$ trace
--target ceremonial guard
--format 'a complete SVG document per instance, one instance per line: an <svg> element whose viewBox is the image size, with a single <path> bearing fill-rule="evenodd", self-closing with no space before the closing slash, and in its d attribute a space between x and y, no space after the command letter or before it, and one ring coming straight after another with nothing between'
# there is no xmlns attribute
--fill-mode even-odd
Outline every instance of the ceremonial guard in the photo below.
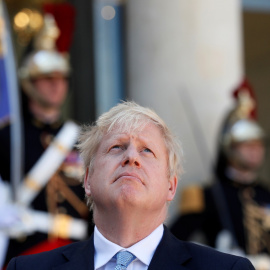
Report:
<svg viewBox="0 0 270 270"><path fill-rule="evenodd" d="M215 168L215 178L212 184L206 187L193 186L188 187L182 192L180 202L180 214L176 221L172 224L171 229L174 235L181 239L186 240L195 235L195 232L201 232L204 238L204 243L226 252L238 253L239 252L247 255L270 254L270 244L269 240L270 234L270 192L262 184L259 174L262 165L264 161L266 152L265 142L266 134L255 119L256 115L254 95L248 82L244 81L234 92L234 96L236 99L236 105L226 118L223 125L220 137L218 157Z"/></svg>
<svg viewBox="0 0 270 270"><path fill-rule="evenodd" d="M69 243L74 240L80 240L86 238L89 232L89 213L84 200L84 191L78 180L82 174L82 164L77 151L74 148L79 130L78 125L72 121L64 121L61 111L68 92L70 72L71 72L67 51L63 51L63 45L61 52L57 48L56 43L60 33L55 17L47 12L44 16L44 25L34 42L34 51L27 55L19 71L19 75L23 99L23 129L24 151L24 178L20 187L18 204L32 210L20 218L22 231L17 228L12 232L6 258L6 262L16 255L33 253L51 249ZM0 128L0 176L5 181L10 181L10 125L6 124ZM69 46L64 46L67 50Z"/></svg>

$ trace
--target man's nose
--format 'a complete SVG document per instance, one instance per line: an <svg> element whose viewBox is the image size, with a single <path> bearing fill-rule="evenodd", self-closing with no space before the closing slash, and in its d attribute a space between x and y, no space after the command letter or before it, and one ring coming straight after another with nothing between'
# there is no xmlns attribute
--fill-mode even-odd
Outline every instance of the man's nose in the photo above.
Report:
<svg viewBox="0 0 270 270"><path fill-rule="evenodd" d="M121 163L121 164L123 167L127 165L139 167L141 167L141 163L139 154L136 148L131 146L126 149L125 154Z"/></svg>

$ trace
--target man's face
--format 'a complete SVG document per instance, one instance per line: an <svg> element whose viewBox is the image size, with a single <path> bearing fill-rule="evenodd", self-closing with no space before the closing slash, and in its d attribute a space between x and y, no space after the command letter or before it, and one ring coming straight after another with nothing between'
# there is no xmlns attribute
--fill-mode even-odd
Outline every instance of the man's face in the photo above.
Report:
<svg viewBox="0 0 270 270"><path fill-rule="evenodd" d="M168 172L168 156L164 141L160 131L153 123L148 123L142 130L129 133L120 133L116 128L102 139L96 155L92 172L86 173L85 182L85 189L87 196L91 195L95 205L94 211L99 211L112 209L135 209L143 209L148 211L160 213L167 210L167 202L172 200L176 191L177 181L176 176L169 179Z"/></svg>
<svg viewBox="0 0 270 270"><path fill-rule="evenodd" d="M235 145L234 149L235 155L237 159L239 164L242 168L247 169L256 170L260 168L264 160L265 156L265 148L263 142L260 140L254 140L246 142L245 142Z"/></svg>
<svg viewBox="0 0 270 270"><path fill-rule="evenodd" d="M34 95L36 102L37 100L40 105L47 107L60 107L63 103L66 97L68 89L68 85L67 80L63 75L59 74L56 73L51 76L46 76L37 78L32 81L34 86L34 91L36 92L32 94Z"/></svg>

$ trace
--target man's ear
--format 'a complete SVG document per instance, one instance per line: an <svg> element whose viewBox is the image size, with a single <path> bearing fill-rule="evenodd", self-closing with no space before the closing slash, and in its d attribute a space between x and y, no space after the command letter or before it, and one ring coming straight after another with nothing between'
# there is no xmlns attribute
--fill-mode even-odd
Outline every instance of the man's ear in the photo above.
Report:
<svg viewBox="0 0 270 270"><path fill-rule="evenodd" d="M84 185L85 193L89 196L91 195L90 184L89 169L88 167L87 167L84 178Z"/></svg>
<svg viewBox="0 0 270 270"><path fill-rule="evenodd" d="M168 192L167 201L172 201L175 195L177 188L178 180L176 176L172 176L169 181L169 187Z"/></svg>

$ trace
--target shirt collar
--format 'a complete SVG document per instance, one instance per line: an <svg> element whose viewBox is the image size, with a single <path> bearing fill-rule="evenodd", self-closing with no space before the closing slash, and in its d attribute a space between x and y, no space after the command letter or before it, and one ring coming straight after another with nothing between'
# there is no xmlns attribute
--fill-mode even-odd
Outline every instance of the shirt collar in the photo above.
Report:
<svg viewBox="0 0 270 270"><path fill-rule="evenodd" d="M94 234L95 258L95 268L99 268L109 262L114 255L121 250L126 250L130 252L135 255L138 259L146 265L149 266L150 263L156 249L163 235L164 228L162 223L148 236L132 246L128 248L124 248L112 242L107 239L101 234L95 225Z"/></svg>

